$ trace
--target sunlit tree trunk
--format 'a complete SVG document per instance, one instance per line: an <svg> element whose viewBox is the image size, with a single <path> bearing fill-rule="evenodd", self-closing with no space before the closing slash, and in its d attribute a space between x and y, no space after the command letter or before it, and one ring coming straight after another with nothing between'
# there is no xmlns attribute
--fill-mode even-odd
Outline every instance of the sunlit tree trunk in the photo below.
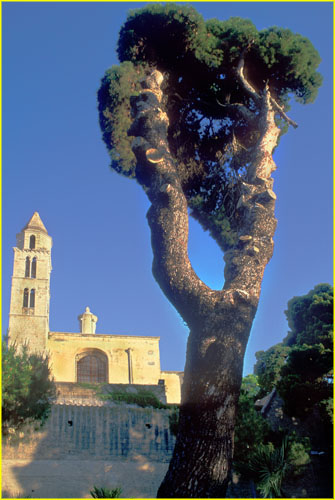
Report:
<svg viewBox="0 0 335 500"><path fill-rule="evenodd" d="M273 249L273 236L276 225L274 214L275 195L272 190L273 182L270 176L275 167L271 154L277 142L279 130L274 121L274 108L268 88L257 98L260 111L257 117L259 138L251 153L252 158L247 175L242 185L242 194L236 205L239 217L238 244L225 253L225 282L222 291L212 290L201 281L191 266L188 255L188 220L187 203L167 141L168 117L161 107L162 93L160 86L163 79L162 74L155 70L142 84L143 90L132 102L134 121L128 134L136 137L133 144L133 150L137 159L137 179L142 183L152 204L147 215L151 230L153 254L153 274L166 296L178 311L190 328L180 414L180 422L175 449L167 474L158 492L158 497L203 498L224 497L230 476L233 450L235 417L241 381L244 355L254 316L257 308L265 266L271 258ZM241 81L243 81L243 67L239 68ZM250 85L247 90L251 93L255 92Z"/></svg>

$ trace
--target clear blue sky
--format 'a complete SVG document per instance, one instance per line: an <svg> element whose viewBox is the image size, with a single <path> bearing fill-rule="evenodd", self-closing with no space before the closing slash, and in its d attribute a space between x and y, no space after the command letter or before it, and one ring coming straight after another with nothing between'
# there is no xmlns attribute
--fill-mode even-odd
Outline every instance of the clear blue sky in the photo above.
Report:
<svg viewBox="0 0 335 500"><path fill-rule="evenodd" d="M161 365L163 370L184 370L187 329L152 277L150 236L145 215L149 204L140 186L110 170L108 156L99 131L96 93L105 70L117 62L116 45L119 29L130 8L142 7L145 3L122 2L18 3L2 3L3 16L3 328L7 328L15 235L20 231L36 210L53 238L50 321L51 331L78 331L78 317L88 305L98 317L97 333L107 333L161 336ZM322 63L319 68L325 79L315 103L305 106L293 104L290 115L299 125L298 130L290 129L274 155L277 165L274 188L277 195L276 215L278 219L274 255L265 272L260 303L245 358L245 374L252 373L255 353L281 341L288 329L284 313L288 301L292 296L304 294L320 282L332 281L332 2L200 2L192 4L207 18L249 17L259 29L277 25L302 34L310 39L321 55ZM191 221L189 250L192 265L207 285L220 289L223 283L223 258L217 247L197 225Z"/></svg>

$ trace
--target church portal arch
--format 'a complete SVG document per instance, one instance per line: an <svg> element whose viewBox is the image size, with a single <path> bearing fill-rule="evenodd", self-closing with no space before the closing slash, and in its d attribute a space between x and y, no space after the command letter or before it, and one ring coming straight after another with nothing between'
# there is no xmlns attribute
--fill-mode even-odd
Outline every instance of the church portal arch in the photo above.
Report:
<svg viewBox="0 0 335 500"><path fill-rule="evenodd" d="M93 349L86 349L76 355L76 378L77 382L96 383L108 383L108 358L106 354L101 350L91 348Z"/></svg>

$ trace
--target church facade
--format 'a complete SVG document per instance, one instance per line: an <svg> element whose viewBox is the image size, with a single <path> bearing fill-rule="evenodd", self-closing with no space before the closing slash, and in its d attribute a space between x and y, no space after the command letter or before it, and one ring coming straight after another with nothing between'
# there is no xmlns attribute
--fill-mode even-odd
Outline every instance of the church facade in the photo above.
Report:
<svg viewBox="0 0 335 500"><path fill-rule="evenodd" d="M37 352L48 352L52 372L55 382L155 385L164 386L167 403L179 404L181 395L182 372L161 371L160 364L159 337L121 335L96 333L98 317L90 311L89 306L79 317L79 332L50 332L49 326L50 283L52 239L49 235L38 213L36 211L17 237L17 245L14 249L14 260L12 280L8 335L9 343L20 345L28 341L30 349Z"/></svg>

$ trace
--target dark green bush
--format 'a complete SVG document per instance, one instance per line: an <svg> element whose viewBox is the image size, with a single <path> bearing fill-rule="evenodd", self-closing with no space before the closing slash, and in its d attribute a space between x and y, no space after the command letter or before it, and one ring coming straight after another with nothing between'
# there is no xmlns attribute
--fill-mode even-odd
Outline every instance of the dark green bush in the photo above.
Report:
<svg viewBox="0 0 335 500"><path fill-rule="evenodd" d="M139 390L135 393L130 393L123 391L119 390L108 393L99 393L98 395L101 399L106 400L110 400L119 403L124 402L127 404L136 404L141 407L151 407L160 409L167 408L167 405L163 404L152 392L145 390Z"/></svg>
<svg viewBox="0 0 335 500"><path fill-rule="evenodd" d="M28 344L24 344L19 351L16 345L8 345L3 341L2 348L2 431L5 436L8 433L10 428L16 431L26 424L35 423L42 425L50 414L52 402L56 394L55 385L52 379L49 364L49 359L47 355L30 352Z"/></svg>

